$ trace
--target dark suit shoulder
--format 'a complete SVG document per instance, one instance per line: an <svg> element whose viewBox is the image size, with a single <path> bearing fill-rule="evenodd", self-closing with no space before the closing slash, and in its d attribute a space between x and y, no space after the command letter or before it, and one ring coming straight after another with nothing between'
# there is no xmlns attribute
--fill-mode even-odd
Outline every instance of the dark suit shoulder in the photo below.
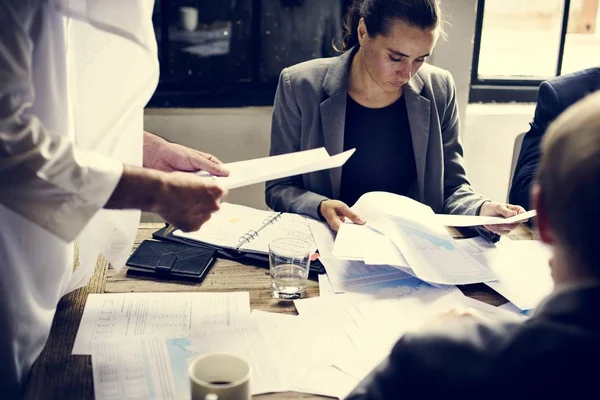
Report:
<svg viewBox="0 0 600 400"><path fill-rule="evenodd" d="M559 76L547 81L548 84L552 86L556 93L560 103L561 109L564 110L587 95L600 89L600 67L595 67Z"/></svg>

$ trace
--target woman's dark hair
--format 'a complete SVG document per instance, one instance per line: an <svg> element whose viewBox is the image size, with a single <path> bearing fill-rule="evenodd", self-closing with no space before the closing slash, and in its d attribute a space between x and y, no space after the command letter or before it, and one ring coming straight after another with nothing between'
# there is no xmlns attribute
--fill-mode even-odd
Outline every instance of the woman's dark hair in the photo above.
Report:
<svg viewBox="0 0 600 400"><path fill-rule="evenodd" d="M382 34L387 34L391 23L397 19L401 20L413 26L424 30L434 28L441 25L441 11L438 0L353 0L347 11L344 24L344 37L342 43L342 51L346 51L358 44L358 35L357 31L360 19L364 18L369 35L372 37Z"/></svg>

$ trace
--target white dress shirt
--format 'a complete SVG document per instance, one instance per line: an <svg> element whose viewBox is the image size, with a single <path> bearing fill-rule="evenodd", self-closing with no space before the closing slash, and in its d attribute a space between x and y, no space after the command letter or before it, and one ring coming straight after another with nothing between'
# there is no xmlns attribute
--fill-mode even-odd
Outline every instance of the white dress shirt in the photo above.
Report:
<svg viewBox="0 0 600 400"><path fill-rule="evenodd" d="M103 253L116 268L122 266L132 246L139 220L139 211L120 211L102 210L121 177L123 164L142 165L143 109L155 89L158 77L156 43L151 20L154 0L103 1L67 0L5 0L0 3L0 391L7 398L19 398L31 366L42 350L47 338L58 301L66 293L86 284L93 273L98 255ZM79 268L74 272L73 240L79 239Z"/></svg>

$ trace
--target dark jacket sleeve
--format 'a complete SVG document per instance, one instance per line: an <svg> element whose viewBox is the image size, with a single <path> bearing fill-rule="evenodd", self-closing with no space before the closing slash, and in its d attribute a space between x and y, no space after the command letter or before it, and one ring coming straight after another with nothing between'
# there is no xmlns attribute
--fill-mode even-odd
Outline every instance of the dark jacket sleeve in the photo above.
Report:
<svg viewBox="0 0 600 400"><path fill-rule="evenodd" d="M530 193L535 173L540 157L540 144L543 136L547 128L550 124L562 111L557 93L552 85L548 82L543 82L540 87L538 93L538 97L534 119L530 124L531 128L524 137L516 168L514 174L510 191L509 198L510 203L522 206L526 209L530 209Z"/></svg>
<svg viewBox="0 0 600 400"><path fill-rule="evenodd" d="M463 149L459 133L459 124L458 107L456 99L456 87L451 74L447 73L446 79L448 98L448 104L441 124L443 145L444 187L444 212L449 214L472 215L479 215L482 206L488 199L474 191L470 185L464 165L463 154ZM465 229L475 233L492 242L497 242L501 236L494 233L481 226Z"/></svg>

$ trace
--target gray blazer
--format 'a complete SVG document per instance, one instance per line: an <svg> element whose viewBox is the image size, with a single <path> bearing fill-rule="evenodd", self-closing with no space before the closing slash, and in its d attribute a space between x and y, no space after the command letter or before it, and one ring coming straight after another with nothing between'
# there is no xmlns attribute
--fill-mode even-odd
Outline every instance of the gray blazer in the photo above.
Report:
<svg viewBox="0 0 600 400"><path fill-rule="evenodd" d="M411 197L429 206L437 213L476 215L486 199L472 190L468 181L463 163L463 151L459 136L459 121L454 82L449 72L430 65L425 64L404 88L404 92L416 163L417 181ZM284 69L281 73L275 99L272 123L270 155L275 155L323 147L333 156L343 151L344 130L349 69L356 47L338 57L312 60ZM266 183L266 204L276 211L297 213L319 218L318 208L322 200L339 198L342 168L307 174L270 181Z"/></svg>
<svg viewBox="0 0 600 400"><path fill-rule="evenodd" d="M590 392L598 394L598 374L597 361L600 356L600 314L597 309L600 302L600 286L562 288L548 297L537 309L532 317L525 322L484 324L476 320L463 318L442 320L428 330L404 335L397 343L389 356L348 396L348 400L371 400L427 398L545 399L565 398L570 399L591 398Z"/></svg>

